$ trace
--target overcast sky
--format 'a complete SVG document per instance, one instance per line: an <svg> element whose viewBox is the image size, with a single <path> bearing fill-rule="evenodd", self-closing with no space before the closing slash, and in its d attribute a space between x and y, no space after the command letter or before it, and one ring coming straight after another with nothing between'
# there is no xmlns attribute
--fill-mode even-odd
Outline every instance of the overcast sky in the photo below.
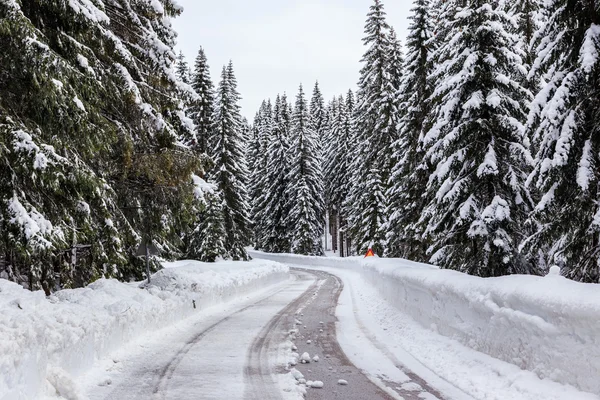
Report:
<svg viewBox="0 0 600 400"><path fill-rule="evenodd" d="M350 88L355 89L360 67L359 61L365 49L362 43L364 24L372 0L220 0L216 1L176 0L185 8L184 13L173 21L174 28L179 33L177 51L182 50L191 66L200 45L204 47L211 68L212 80L217 84L222 66L232 59L242 98L242 113L251 121L263 99L275 97L279 93L286 92L290 98L294 97L301 82L309 96L317 79L327 102L334 95L345 93ZM389 23L396 28L403 43L408 23L407 17L412 6L412 0L384 0Z"/></svg>

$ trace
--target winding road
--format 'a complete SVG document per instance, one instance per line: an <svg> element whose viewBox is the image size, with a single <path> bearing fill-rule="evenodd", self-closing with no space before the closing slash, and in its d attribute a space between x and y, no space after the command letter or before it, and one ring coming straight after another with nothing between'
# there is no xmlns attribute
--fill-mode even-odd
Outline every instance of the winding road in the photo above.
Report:
<svg viewBox="0 0 600 400"><path fill-rule="evenodd" d="M140 340L102 364L88 377L85 385L86 395L90 400L118 400L149 399L153 400L242 399L271 400L301 399L299 388L303 388L292 378L286 364L290 360L292 345L298 354L309 353L311 360L316 354L320 361L295 365L307 381L323 381L323 388L307 388L305 399L341 399L350 400L409 399L442 400L442 396L416 376L410 374L411 382L394 382L383 376L371 376L369 371L361 371L346 357L337 340L335 311L343 285L339 278L329 273L294 268L290 280L248 297L203 311L174 327L153 335L151 340ZM347 385L338 384L340 379L346 380Z"/></svg>

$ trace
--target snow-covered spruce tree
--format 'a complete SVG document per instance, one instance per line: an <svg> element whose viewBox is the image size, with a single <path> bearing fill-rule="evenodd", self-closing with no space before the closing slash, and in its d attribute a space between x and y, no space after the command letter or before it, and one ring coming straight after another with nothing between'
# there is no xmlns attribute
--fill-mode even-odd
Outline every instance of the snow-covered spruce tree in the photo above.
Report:
<svg viewBox="0 0 600 400"><path fill-rule="evenodd" d="M304 96L302 86L300 86L293 112L291 131L290 162L290 168L288 176L289 183L286 189L286 195L288 202L287 226L290 231L292 253L308 255L323 255L322 235L323 231L323 222L317 217L323 214L323 192L322 161L319 157L318 138L311 125L309 118L308 106Z"/></svg>
<svg viewBox="0 0 600 400"><path fill-rule="evenodd" d="M268 139L273 128L273 109L270 101L263 101L259 110L256 115L252 129L252 137L248 150L248 163L250 170L249 190L250 192L251 216L253 236L253 244L256 249L262 249L262 244L264 241L264 225L266 222L264 218L264 205L260 202L260 198L263 194L268 183L266 179L267 151ZM277 97L276 104L280 101Z"/></svg>
<svg viewBox="0 0 600 400"><path fill-rule="evenodd" d="M206 55L202 47L199 48L195 62L191 80L191 85L198 96L196 100L191 103L188 112L195 125L195 142L191 146L201 153L206 153L208 150L207 140L211 135L211 131L213 127L213 114L215 105L214 100L215 96L213 83L210 76L210 71Z"/></svg>
<svg viewBox="0 0 600 400"><path fill-rule="evenodd" d="M312 96L309 105L309 118L311 126L317 137L317 151L320 153L316 155L319 159L323 160L326 150L326 137L330 128L330 117L317 80L314 86ZM321 221L322 225L326 223L327 197L326 198L326 191L322 197L323 205L318 208L323 212L316 217Z"/></svg>
<svg viewBox="0 0 600 400"><path fill-rule="evenodd" d="M0 254L9 278L35 289L42 288L48 293L57 288L82 286L103 276L127 279L142 277L142 261L132 256L142 236L151 236L166 257L178 253L179 231L188 221L193 190L191 172L201 170L200 162L188 150L176 147L177 141L189 128L178 97L180 83L172 73L175 60L173 50L175 34L167 20L181 11L172 1L131 3L127 1L92 2L75 0L68 2L0 2L0 46L0 151L3 155L0 164Z"/></svg>
<svg viewBox="0 0 600 400"><path fill-rule="evenodd" d="M277 124L279 128L283 131L285 136L290 137L292 128L292 117L293 109L292 105L288 101L286 93L281 96L281 104L279 110L276 114L277 118Z"/></svg>
<svg viewBox="0 0 600 400"><path fill-rule="evenodd" d="M225 240L226 234L223 213L223 204L221 196L215 187L212 192L204 194L205 205L204 210L199 214L198 223L191 235L191 241L188 250L187 257L205 262L215 262L218 258L225 259L230 257L225 247Z"/></svg>
<svg viewBox="0 0 600 400"><path fill-rule="evenodd" d="M274 111L275 117L273 124L267 135L266 168L263 175L264 187L259 197L258 202L262 211L261 218L263 230L261 245L262 249L268 252L279 253L289 252L291 248L287 217L289 210L288 192L290 163L289 140L287 128L282 122L282 108L287 108L281 101L278 95Z"/></svg>
<svg viewBox="0 0 600 400"><path fill-rule="evenodd" d="M429 7L429 0L415 0L407 40L407 53L402 81L400 88L402 116L399 127L399 138L394 144L395 158L398 162L393 169L387 194L389 219L386 225L386 257L400 257L425 262L425 250L422 235L418 224L425 201L424 195L429 175L428 167L424 160L424 149L420 144L426 131L427 118L430 112L430 97L432 93L431 74L433 65L430 59L433 33L433 23Z"/></svg>
<svg viewBox="0 0 600 400"><path fill-rule="evenodd" d="M324 99L317 80L314 86L312 95L309 106L309 115L311 127L317 135L319 141L318 144L318 148L322 154L324 150L323 145L325 140L325 136L327 132L328 118L327 112Z"/></svg>
<svg viewBox="0 0 600 400"><path fill-rule="evenodd" d="M325 206L331 216L334 207L330 200L333 187L333 171L335 166L334 164L338 134L338 129L341 124L339 120L341 118L340 113L340 108L338 102L341 98L334 98L327 106L328 121L326 130L321 141L323 153L323 170L325 193Z"/></svg>
<svg viewBox="0 0 600 400"><path fill-rule="evenodd" d="M397 128L399 116L399 100L397 83L401 79L397 75L400 71L399 66L392 63L392 57L398 49L398 44L391 33L386 21L382 1L375 0L368 14L363 42L368 48L362 59L362 66L357 95L358 100L355 110L356 137L353 187L347 200L349 215L349 225L356 251L363 254L370 246L379 255L384 254L385 234L381 228L386 220L385 212L386 208L385 194L392 168L396 162L393 156L392 145L397 139Z"/></svg>
<svg viewBox="0 0 600 400"><path fill-rule="evenodd" d="M331 236L331 248L328 247L329 237L326 237L327 243L325 250L337 250L337 228L336 224L337 218L337 210L330 201L330 191L331 187L330 183L331 173L331 169L327 169L327 162L330 158L333 138L333 131L332 126L337 114L338 108L337 104L338 98L334 97L327 104L325 108L325 116L320 137L321 157L323 161L322 165L324 194L323 197L324 202L323 209L324 211L323 220L327 234Z"/></svg>
<svg viewBox="0 0 600 400"><path fill-rule="evenodd" d="M180 81L186 84L190 84L192 80L191 77L191 72L189 68L188 64L182 51L177 55L176 68L176 74Z"/></svg>
<svg viewBox="0 0 600 400"><path fill-rule="evenodd" d="M586 1L573 1L555 0L547 2L549 20L537 34L545 39L537 49L539 56L534 64L534 73L542 73L547 84L537 96L533 104L529 120L535 122L529 127L536 142L540 144L533 172L529 179L532 187L540 191L542 196L535 209L532 219L538 221L539 232L524 243L532 258L537 258L539 250L549 246L548 263L555 263L561 266L563 275L578 281L600 283L600 173L599 169L600 135L600 61L600 11L599 4Z"/></svg>
<svg viewBox="0 0 600 400"><path fill-rule="evenodd" d="M539 28L542 17L541 8L541 0L517 0L509 2L510 12L518 21L516 30L520 37L519 44L525 54L523 60L528 72L532 66L536 57L534 43L538 41L535 35ZM537 83L536 81L533 88L537 88Z"/></svg>
<svg viewBox="0 0 600 400"><path fill-rule="evenodd" d="M345 117L344 115L341 135L345 138L343 148L340 149L340 163L337 170L336 175L339 182L338 193L337 195L340 202L339 221L339 227L340 236L344 241L346 254L350 254L351 246L351 238L348 232L348 217L350 214L344 200L349 197L353 183L352 180L353 176L352 167L354 160L354 153L356 146L356 136L354 119L355 97L353 91L349 90L346 96L345 103Z"/></svg>
<svg viewBox="0 0 600 400"><path fill-rule="evenodd" d="M252 133L252 128L247 118L246 117L242 117L242 123L241 121L242 128L242 132L243 142L245 145L245 155L247 156L249 148L249 145L251 141L253 136ZM246 164L247 162L247 158L246 159Z"/></svg>
<svg viewBox="0 0 600 400"><path fill-rule="evenodd" d="M239 97L236 86L232 63L222 69L221 80L217 89L215 111L213 118L214 124L212 135L208 142L210 146L209 153L215 164L207 175L209 182L216 184L223 197L223 212L226 232L225 247L234 260L248 260L248 256L245 247L250 243L251 237L249 215L250 209L247 190L247 167L245 157L245 151L244 136L238 103Z"/></svg>
<svg viewBox="0 0 600 400"><path fill-rule="evenodd" d="M510 18L497 0L463 0L462 7L455 4L443 22L449 35L439 50L443 63L437 66L438 84L432 96L438 100L433 126L426 134L425 143L429 145L427 156L435 168L429 180L428 195L432 200L426 211L429 233L432 237L432 262L441 266L485 277L517 273L529 273L533 270L518 254L518 245L523 235L523 224L529 210L527 193L524 184L530 157L524 145L524 132L525 106L531 95L521 85L524 70L517 37L509 32L511 25Z"/></svg>
<svg viewBox="0 0 600 400"><path fill-rule="evenodd" d="M347 214L343 205L350 191L352 180L352 166L354 150L353 141L353 130L352 115L354 99L353 94L350 90L345 100L342 95L338 99L335 104L336 109L333 113L333 117L331 125L331 136L328 154L325 160L325 166L327 173L327 190L330 207L334 212L335 220L338 230L338 239L340 234L346 227Z"/></svg>
<svg viewBox="0 0 600 400"><path fill-rule="evenodd" d="M391 26L389 36L390 45L389 64L389 85L391 86L391 90L395 91L393 94L393 101L398 102L399 92L403 76L404 64L405 63L401 45L396 33L395 29Z"/></svg>

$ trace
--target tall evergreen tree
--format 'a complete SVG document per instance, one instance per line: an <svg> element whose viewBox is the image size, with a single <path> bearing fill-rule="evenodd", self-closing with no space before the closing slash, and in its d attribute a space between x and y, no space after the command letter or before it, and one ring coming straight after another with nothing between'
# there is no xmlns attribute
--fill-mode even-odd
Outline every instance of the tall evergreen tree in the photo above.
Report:
<svg viewBox="0 0 600 400"><path fill-rule="evenodd" d="M214 125L213 116L215 105L215 99L214 86L210 76L210 71L204 49L200 47L195 61L194 70L192 76L191 84L198 97L191 105L189 109L189 114L195 125L195 140L194 147L201 153L206 153L208 149L207 139L212 136L211 131Z"/></svg>
<svg viewBox="0 0 600 400"><path fill-rule="evenodd" d="M229 255L225 247L225 239L226 235L224 222L222 198L215 186L211 192L207 193L203 197L205 203L202 210L199 214L198 222L190 236L191 239L188 248L187 257L205 262L214 262L220 258L227 259Z"/></svg>
<svg viewBox="0 0 600 400"><path fill-rule="evenodd" d="M240 97L237 91L235 78L231 61L228 66L223 68L220 82L217 91L215 112L213 117L214 125L211 138L209 138L209 154L214 161L215 165L208 175L209 181L215 183L223 196L223 212L226 232L225 247L234 260L249 259L245 248L250 242L251 237L249 215L250 209L247 190L247 167L245 159L245 150L244 135L238 102Z"/></svg>
<svg viewBox="0 0 600 400"><path fill-rule="evenodd" d="M281 103L279 111L277 115L278 122L277 123L279 128L283 131L285 136L290 137L292 128L292 117L293 109L292 105L288 101L286 92L281 97Z"/></svg>
<svg viewBox="0 0 600 400"><path fill-rule="evenodd" d="M337 110L334 114L335 117L332 122L331 147L325 162L328 178L328 194L330 203L338 219L340 229L344 229L346 224L347 214L343 206L344 202L348 197L350 191L352 179L352 166L354 150L353 141L353 125L352 121L353 103L353 94L350 90L345 100L341 95L336 103Z"/></svg>
<svg viewBox="0 0 600 400"><path fill-rule="evenodd" d="M309 118L312 130L315 132L317 139L317 146L316 150L320 153L316 155L319 159L324 159L326 136L329 129L329 117L323 96L320 89L318 81L314 84L313 92L309 106ZM323 204L317 208L322 211L316 218L323 224L325 224L326 206L325 204L327 200L325 196L322 196Z"/></svg>
<svg viewBox="0 0 600 400"><path fill-rule="evenodd" d="M353 164L356 145L356 134L354 130L355 126L353 117L354 113L355 102L354 93L349 89L345 99L345 104L341 112L343 116L342 119L341 136L339 140L341 144L338 151L339 162L336 169L335 178L338 181L337 188L332 194L332 199L337 199L339 211L339 235L343 239L346 246L349 246L349 236L346 232L348 231L348 217L350 214L348 207L344 200L349 197L353 183L353 174L351 168ZM350 250L347 247L346 254Z"/></svg>
<svg viewBox="0 0 600 400"><path fill-rule="evenodd" d="M398 101L397 97L401 86L405 64L404 57L401 44L397 36L395 29L392 26L389 33L390 49L388 64L389 62L389 81L390 89L388 89L394 96L393 101Z"/></svg>
<svg viewBox="0 0 600 400"><path fill-rule="evenodd" d="M270 102L263 101L260 109L256 117L253 129L253 139L250 146L251 150L249 164L252 167L250 183L252 204L252 217L255 248L264 250L265 237L267 228L267 224L265 204L262 198L271 182L267 178L268 149L269 141L276 126L276 117L274 121L274 115L278 113L280 102L279 96L277 96L274 111Z"/></svg>
<svg viewBox="0 0 600 400"><path fill-rule="evenodd" d="M322 150L322 145L326 131L326 127L327 119L325 103L323 96L320 89L318 81L316 81L314 86L309 108L310 121L312 128L316 133L319 139L319 146Z"/></svg>
<svg viewBox="0 0 600 400"><path fill-rule="evenodd" d="M158 9L148 2L121 2L118 7L90 2L1 2L0 45L0 153L0 256L10 278L34 289L42 288L48 293L58 288L81 286L101 277L141 279L143 263L133 255L142 237L152 238L164 257L176 256L180 251L179 233L188 223L193 201L192 172L202 173L198 157L176 144L191 128L181 106L177 80L172 73L176 58L173 51L175 34L167 21L181 12L171 0L164 0Z"/></svg>
<svg viewBox="0 0 600 400"><path fill-rule="evenodd" d="M338 101L344 101L342 97L338 98L334 98L327 106L328 120L327 129L323 136L322 144L323 152L323 171L325 190L326 195L325 196L326 208L331 213L333 205L331 200L331 196L334 184L334 171L335 167L334 160L336 156L338 141L341 113L341 108Z"/></svg>
<svg viewBox="0 0 600 400"><path fill-rule="evenodd" d="M308 106L304 96L302 86L300 86L293 112L291 135L289 182L286 189L286 196L288 200L288 206L287 225L290 230L292 253L308 255L323 255L323 247L322 243L323 225L318 216L323 214L322 208L323 204L323 186L322 167L318 149L318 138L310 123Z"/></svg>
<svg viewBox="0 0 600 400"><path fill-rule="evenodd" d="M433 238L432 261L442 266L481 276L495 276L513 273L527 273L532 270L518 255L518 245L523 235L522 226L528 211L528 196L524 186L524 179L528 170L528 152L524 145L524 134L525 104L530 95L521 85L522 76L525 72L515 36L509 33L510 18L498 0L467 0L451 4L443 22L447 35L436 59L442 61L435 72L439 83L432 96L438 100L434 117L436 122L426 135L425 143L429 145L427 155L436 170L431 174L427 191L431 202L425 211L428 232Z"/></svg>
<svg viewBox="0 0 600 400"><path fill-rule="evenodd" d="M549 19L536 35L546 38L537 49L539 55L534 64L533 73L541 73L547 83L534 101L530 114L530 130L535 141L540 144L536 159L536 166L529 180L534 188L540 191L542 196L535 209L533 219L539 221L539 232L525 243L532 258L536 258L538 250L548 245L550 249L548 262L558 263L562 268L562 274L572 279L585 282L600 283L600 185L599 159L600 145L600 65L598 58L600 53L600 10L598 2L554 0L546 2Z"/></svg>
<svg viewBox="0 0 600 400"><path fill-rule="evenodd" d="M188 64L182 51L181 52L177 55L176 68L176 72L179 80L186 84L191 84L191 73Z"/></svg>
<svg viewBox="0 0 600 400"><path fill-rule="evenodd" d="M418 222L425 204L424 195L429 175L427 164L423 162L424 158L424 149L420 144L426 131L427 118L431 110L430 97L432 93L431 78L433 64L430 60L433 34L433 23L428 0L415 0L413 8L407 41L408 50L402 82L400 89L402 117L400 121L399 138L394 144L395 158L398 162L393 169L387 194L389 201L387 213L389 218L386 228L386 255L392 257L402 257L425 262L425 251L422 234L419 230Z"/></svg>
<svg viewBox="0 0 600 400"><path fill-rule="evenodd" d="M515 0L514 2L510 2L510 12L517 20L517 31L520 37L519 44L525 54L524 59L524 63L528 71L530 70L536 57L534 44L535 42L535 35L539 28L541 17L541 4L540 0Z"/></svg>
<svg viewBox="0 0 600 400"><path fill-rule="evenodd" d="M391 62L398 45L386 21L382 1L374 0L367 18L363 42L368 48L362 59L363 64L357 96L358 102L355 111L356 152L354 166L353 187L347 203L350 211L349 220L352 236L358 252L365 252L370 246L379 255L383 255L385 236L382 227L386 220L386 200L384 194L386 190L392 167L395 163L392 151L392 145L397 139L397 130L399 111L398 97L399 67Z"/></svg>
<svg viewBox="0 0 600 400"><path fill-rule="evenodd" d="M268 252L280 253L289 252L291 248L290 237L287 216L289 212L289 200L288 195L290 160L289 139L287 129L282 123L282 104L278 95L275 110L276 117L267 137L266 168L264 175L264 187L260 195L258 202L262 211L261 220L264 229L261 244L261 248Z"/></svg>

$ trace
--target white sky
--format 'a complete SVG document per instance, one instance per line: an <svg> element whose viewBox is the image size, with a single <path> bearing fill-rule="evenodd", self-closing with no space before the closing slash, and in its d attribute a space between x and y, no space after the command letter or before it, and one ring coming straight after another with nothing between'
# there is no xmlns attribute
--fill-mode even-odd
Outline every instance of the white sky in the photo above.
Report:
<svg viewBox="0 0 600 400"><path fill-rule="evenodd" d="M286 92L290 99L294 98L301 82L310 97L314 83L318 80L326 101L355 87L358 80L361 57L365 50L362 43L364 24L372 0L218 0L212 1L190 0L176 0L185 9L184 13L173 21L174 28L179 33L177 51L182 50L192 67L199 45L204 47L211 69L211 76L216 86L222 66L232 59L242 98L242 112L251 122L263 99L274 98L279 93ZM397 31L404 44L412 0L384 0L388 21Z"/></svg>

